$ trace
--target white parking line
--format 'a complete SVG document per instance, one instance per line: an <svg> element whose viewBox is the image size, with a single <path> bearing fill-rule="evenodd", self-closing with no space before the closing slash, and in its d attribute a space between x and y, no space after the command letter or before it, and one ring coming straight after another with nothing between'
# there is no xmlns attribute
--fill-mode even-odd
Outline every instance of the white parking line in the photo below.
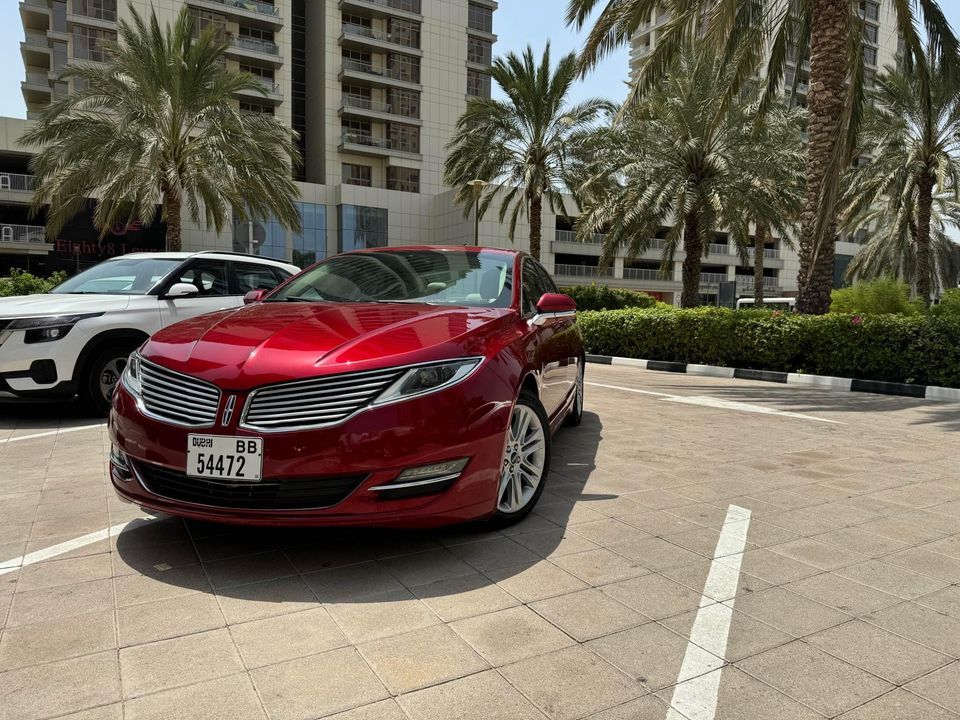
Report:
<svg viewBox="0 0 960 720"><path fill-rule="evenodd" d="M0 561L0 576L25 567L72 551L119 534L134 521L140 524L153 521L157 518L138 518L138 519L120 523L108 528L98 531L6 561Z"/></svg>
<svg viewBox="0 0 960 720"><path fill-rule="evenodd" d="M13 437L4 439L0 439L0 445L5 444L57 435L72 432L105 427L106 423L83 426L63 428L29 435Z"/></svg>
<svg viewBox="0 0 960 720"><path fill-rule="evenodd" d="M714 408L718 409L780 416L833 424L847 424L841 421L832 420L789 411L780 410L764 406L701 395L693 396L684 396L592 382L585 382L586 385L660 397L666 401Z"/></svg>
<svg viewBox="0 0 960 720"><path fill-rule="evenodd" d="M724 662L740 568L752 511L730 504L718 541L696 617L689 638L689 642L674 691L667 720L714 720L715 716L722 668Z"/></svg>

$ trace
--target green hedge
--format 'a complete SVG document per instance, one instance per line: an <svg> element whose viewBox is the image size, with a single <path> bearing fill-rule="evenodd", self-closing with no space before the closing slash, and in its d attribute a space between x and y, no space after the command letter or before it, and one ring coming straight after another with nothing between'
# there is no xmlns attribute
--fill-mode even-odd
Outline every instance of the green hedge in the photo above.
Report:
<svg viewBox="0 0 960 720"><path fill-rule="evenodd" d="M758 310L733 311L714 307L686 310L661 308L580 313L579 320L588 353L723 366L793 372L886 381L960 387L960 317L943 315L869 315L829 314L822 316L787 314Z"/></svg>
<svg viewBox="0 0 960 720"><path fill-rule="evenodd" d="M47 292L67 279L67 274L59 270L47 278L38 277L14 267L9 277L0 279L0 297L20 296Z"/></svg>
<svg viewBox="0 0 960 720"><path fill-rule="evenodd" d="M605 310L613 310L633 307L648 308L656 306L658 300L642 292L623 289L610 288L604 285L583 285L563 288L562 292L569 295L576 301L578 309L582 311Z"/></svg>

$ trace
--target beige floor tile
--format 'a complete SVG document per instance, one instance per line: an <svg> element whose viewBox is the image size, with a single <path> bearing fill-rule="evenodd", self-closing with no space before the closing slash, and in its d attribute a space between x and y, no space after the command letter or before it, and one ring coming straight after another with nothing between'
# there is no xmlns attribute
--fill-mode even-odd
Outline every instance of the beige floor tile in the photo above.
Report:
<svg viewBox="0 0 960 720"><path fill-rule="evenodd" d="M132 544L123 548L122 552L115 550L111 555L114 575L118 576L122 575L137 574L143 572L156 572L161 568L177 568L198 564L199 560L192 543L188 540L178 540L155 545Z"/></svg>
<svg viewBox="0 0 960 720"><path fill-rule="evenodd" d="M793 637L734 609L730 619L730 625L724 659L728 662L734 662L793 641ZM698 611L693 611L663 620L661 624L688 639Z"/></svg>
<svg viewBox="0 0 960 720"><path fill-rule="evenodd" d="M928 544L922 547L925 550L947 556L956 559L960 559L960 534L958 534Z"/></svg>
<svg viewBox="0 0 960 720"><path fill-rule="evenodd" d="M450 551L473 568L482 572L496 569L524 564L534 564L540 560L540 556L521 544L510 538L502 536L495 536L483 540L450 546Z"/></svg>
<svg viewBox="0 0 960 720"><path fill-rule="evenodd" d="M208 562L204 563L204 568L214 588L218 590L232 587L282 578L295 575L296 571L283 554L277 551Z"/></svg>
<svg viewBox="0 0 960 720"><path fill-rule="evenodd" d="M87 582L15 593L6 626L16 626L70 617L94 611L113 609L113 593L112 582L109 578Z"/></svg>
<svg viewBox="0 0 960 720"><path fill-rule="evenodd" d="M223 613L229 624L241 623L272 616L309 609L319 604L314 593L300 577L289 577L220 590L217 595Z"/></svg>
<svg viewBox="0 0 960 720"><path fill-rule="evenodd" d="M506 679L554 720L572 720L619 705L644 693L643 689L610 664L583 647L579 646L557 651L548 655L536 657L505 667L501 671Z"/></svg>
<svg viewBox="0 0 960 720"><path fill-rule="evenodd" d="M495 671L486 671L399 697L399 702L411 720L512 720L542 720L545 716ZM380 716L371 716L369 720L381 720Z"/></svg>
<svg viewBox="0 0 960 720"><path fill-rule="evenodd" d="M445 548L437 548L428 551L386 559L381 561L385 569L399 580L404 586L411 587L445 579L457 577L474 573L475 569L460 559L449 550Z"/></svg>
<svg viewBox="0 0 960 720"><path fill-rule="evenodd" d="M909 569L914 572L925 575L954 584L960 583L960 559L954 558L922 548L912 548L884 557L884 562Z"/></svg>
<svg viewBox="0 0 960 720"><path fill-rule="evenodd" d="M61 618L27 625L11 627L5 630L0 641L0 671L29 666L112 649L116 647L114 615L113 610L108 610Z"/></svg>
<svg viewBox="0 0 960 720"><path fill-rule="evenodd" d="M532 603L529 607L581 643L648 622L649 618L635 611L596 589L593 588Z"/></svg>
<svg viewBox="0 0 960 720"><path fill-rule="evenodd" d="M174 567L170 569L151 569L150 574L131 574L114 578L117 606L122 607L200 592L212 592L210 585L200 564L181 567Z"/></svg>
<svg viewBox="0 0 960 720"><path fill-rule="evenodd" d="M871 557L877 557L910 547L907 544L857 527L848 527L815 536L815 539L836 545L845 549Z"/></svg>
<svg viewBox="0 0 960 720"><path fill-rule="evenodd" d="M514 540L541 557L557 557L563 555L595 549L599 546L570 529L563 527L532 532L516 536ZM604 519L601 515L596 519Z"/></svg>
<svg viewBox="0 0 960 720"><path fill-rule="evenodd" d="M908 684L904 687L912 692L943 707L951 709L960 713L960 662L955 662Z"/></svg>
<svg viewBox="0 0 960 720"><path fill-rule="evenodd" d="M671 568L679 567L702 561L704 557L661 538L651 537L638 540L634 540L610 545L608 549L636 562L653 571L660 571Z"/></svg>
<svg viewBox="0 0 960 720"><path fill-rule="evenodd" d="M920 523L893 517L887 517L866 522L858 526L860 529L911 545L927 542L941 538L950 533L939 531L928 525L926 526Z"/></svg>
<svg viewBox="0 0 960 720"><path fill-rule="evenodd" d="M875 560L839 569L835 572L844 577L905 599L910 599L936 591L946 586L947 582L912 572L904 568L877 560Z"/></svg>
<svg viewBox="0 0 960 720"><path fill-rule="evenodd" d="M354 648L342 648L325 653L253 670L251 674L257 690L271 720L307 720L362 706L388 697L388 693Z"/></svg>
<svg viewBox="0 0 960 720"><path fill-rule="evenodd" d="M580 524L571 528L572 531L599 545L604 546L627 540L637 540L649 537L649 535L616 519L609 518L602 520ZM629 503L636 513L636 504L624 498L618 498L622 502Z"/></svg>
<svg viewBox="0 0 960 720"><path fill-rule="evenodd" d="M574 644L573 640L527 607L521 606L458 621L451 624L451 628L487 661L494 666L501 666L531 657L551 652Z"/></svg>
<svg viewBox="0 0 960 720"><path fill-rule="evenodd" d="M740 564L740 572L757 577L773 585L780 585L823 572L820 568L780 555L767 548L747 550L742 556ZM736 567L736 560L732 558L719 558L718 562L730 566Z"/></svg>
<svg viewBox="0 0 960 720"><path fill-rule="evenodd" d="M104 553L67 559L54 559L23 568L18 586L18 592L63 586L104 579L112 577L112 567L109 553Z"/></svg>
<svg viewBox="0 0 960 720"><path fill-rule="evenodd" d="M601 591L648 617L656 620L680 614L697 607L701 600L702 594L661 575L655 573L605 586Z"/></svg>
<svg viewBox="0 0 960 720"><path fill-rule="evenodd" d="M253 720L266 717L250 679L245 673L173 689L127 701L124 706L125 720L168 720L174 712L178 717L211 720Z"/></svg>
<svg viewBox="0 0 960 720"><path fill-rule="evenodd" d="M737 667L830 718L872 699L893 688L890 684L837 659L801 641L796 641L737 663Z"/></svg>
<svg viewBox="0 0 960 720"><path fill-rule="evenodd" d="M647 695L629 701L621 705L613 707L590 716L589 720L665 720L670 706L663 700L653 695Z"/></svg>
<svg viewBox="0 0 960 720"><path fill-rule="evenodd" d="M113 704L100 706L58 717L57 720L122 720L123 716L123 704L119 702Z"/></svg>
<svg viewBox="0 0 960 720"><path fill-rule="evenodd" d="M949 616L911 602L906 602L873 613L863 618L867 621L895 633L955 658L960 658L960 619Z"/></svg>
<svg viewBox="0 0 960 720"><path fill-rule="evenodd" d="M867 703L840 716L837 720L956 720L959 716L910 693L900 688Z"/></svg>
<svg viewBox="0 0 960 720"><path fill-rule="evenodd" d="M858 553L808 537L773 546L768 548L773 552L823 570L831 570L865 561L869 558Z"/></svg>
<svg viewBox="0 0 960 720"><path fill-rule="evenodd" d="M702 594L707 591L706 580L710 572L721 573L725 572L729 575L731 582L727 586L732 586L732 580L736 579L736 597L747 595L769 588L771 584L758 578L740 573L736 570L727 566L718 564L714 569L713 564L710 560L703 560L697 563L680 567L663 570L660 574L698 593ZM729 599L724 591L706 595L712 599L720 601Z"/></svg>
<svg viewBox="0 0 960 720"><path fill-rule="evenodd" d="M555 564L594 587L628 579L649 573L647 569L637 562L624 557L604 548L553 558Z"/></svg>
<svg viewBox="0 0 960 720"><path fill-rule="evenodd" d="M303 576L308 585L322 602L346 602L403 589L403 585L378 562L367 562L308 574Z"/></svg>
<svg viewBox="0 0 960 720"><path fill-rule="evenodd" d="M477 573L470 575L454 578L412 588L413 593L418 597L445 622L450 622L516 606L520 602L484 575Z"/></svg>
<svg viewBox="0 0 960 720"><path fill-rule="evenodd" d="M531 566L515 566L486 571L486 575L509 593L523 602L530 602L586 588L587 584L550 562L545 560Z"/></svg>
<svg viewBox="0 0 960 720"><path fill-rule="evenodd" d="M439 618L421 601L405 589L371 597L360 601L348 603L333 603L326 606L334 620L352 643L359 643L393 636L439 623Z"/></svg>
<svg viewBox="0 0 960 720"><path fill-rule="evenodd" d="M662 510L653 510L644 512L621 516L617 518L622 522L630 525L649 535L658 537L702 528L704 523L697 523L679 516L670 511ZM679 512L682 508L671 510Z"/></svg>
<svg viewBox="0 0 960 720"><path fill-rule="evenodd" d="M899 685L949 663L950 657L895 635L879 627L857 620L809 636L806 641L828 653L894 684Z"/></svg>
<svg viewBox="0 0 960 720"><path fill-rule="evenodd" d="M801 637L849 621L852 616L781 588L772 588L765 591L736 599L735 609L795 637Z"/></svg>
<svg viewBox="0 0 960 720"><path fill-rule="evenodd" d="M125 698L131 698L166 689L233 674L244 670L240 658L226 628L121 649L119 654L121 675Z"/></svg>
<svg viewBox="0 0 960 720"><path fill-rule="evenodd" d="M216 629L227 625L216 599L213 595L205 593L195 593L189 595L119 608L117 614L120 647L135 645Z"/></svg>
<svg viewBox="0 0 960 720"><path fill-rule="evenodd" d="M330 716L328 720L410 720L394 699L387 699Z"/></svg>
<svg viewBox="0 0 960 720"><path fill-rule="evenodd" d="M652 692L690 678L681 673L681 668L688 646L688 639L657 623L650 623L589 642L586 646L619 668ZM717 669L723 666L723 660L695 646L691 646L690 651L699 666L709 669Z"/></svg>
<svg viewBox="0 0 960 720"><path fill-rule="evenodd" d="M42 665L37 665L0 673L0 687L3 693L3 701L0 705L0 717L4 720L51 717L95 706L118 702L120 698L120 684L115 650Z"/></svg>
<svg viewBox="0 0 960 720"><path fill-rule="evenodd" d="M446 625L436 625L409 633L367 643L358 647L361 654L381 680L393 694L405 693L482 671L490 666L471 647Z"/></svg>
<svg viewBox="0 0 960 720"><path fill-rule="evenodd" d="M824 573L783 585L786 589L853 616L858 616L902 602L900 598L833 573Z"/></svg>
<svg viewBox="0 0 960 720"><path fill-rule="evenodd" d="M347 645L347 640L325 608L318 607L306 611L282 615L231 626L230 633L246 667L251 668L264 666L319 653Z"/></svg>
<svg viewBox="0 0 960 720"><path fill-rule="evenodd" d="M955 618L960 618L960 585L954 585L918 598L914 601L919 604Z"/></svg>

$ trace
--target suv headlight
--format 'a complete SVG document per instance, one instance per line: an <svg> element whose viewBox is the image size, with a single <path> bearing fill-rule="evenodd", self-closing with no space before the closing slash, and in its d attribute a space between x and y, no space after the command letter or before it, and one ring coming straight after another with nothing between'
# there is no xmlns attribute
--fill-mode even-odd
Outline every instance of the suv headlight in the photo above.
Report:
<svg viewBox="0 0 960 720"><path fill-rule="evenodd" d="M129 356L127 364L121 377L121 381L126 389L136 397L140 397L141 393L141 377L140 368L141 358L137 350Z"/></svg>
<svg viewBox="0 0 960 720"><path fill-rule="evenodd" d="M42 317L20 318L11 320L6 327L7 331L25 330L24 342L30 344L56 341L66 336L75 325L82 320L102 316L103 312Z"/></svg>
<svg viewBox="0 0 960 720"><path fill-rule="evenodd" d="M397 401L439 391L460 383L472 374L481 363L482 357L473 357L414 367L406 371L391 385L379 395L373 404L378 405Z"/></svg>

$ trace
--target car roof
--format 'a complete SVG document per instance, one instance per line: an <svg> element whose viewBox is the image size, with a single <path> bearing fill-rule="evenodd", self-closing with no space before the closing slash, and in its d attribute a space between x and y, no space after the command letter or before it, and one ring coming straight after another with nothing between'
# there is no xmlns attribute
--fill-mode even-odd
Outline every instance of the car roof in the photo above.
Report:
<svg viewBox="0 0 960 720"><path fill-rule="evenodd" d="M405 246L397 246L362 249L354 252L367 253L394 252L416 251L467 252L471 253L488 252L511 255L513 256L527 254L522 251L502 248L470 245L409 245Z"/></svg>
<svg viewBox="0 0 960 720"><path fill-rule="evenodd" d="M168 251L156 252L137 252L109 258L113 260L124 258L146 258L180 260L184 260L196 257L207 257L226 260L235 259L244 259L252 262L282 266L288 268L295 267L292 263L277 259L243 253L224 251L214 251L204 250L193 252L172 252Z"/></svg>

